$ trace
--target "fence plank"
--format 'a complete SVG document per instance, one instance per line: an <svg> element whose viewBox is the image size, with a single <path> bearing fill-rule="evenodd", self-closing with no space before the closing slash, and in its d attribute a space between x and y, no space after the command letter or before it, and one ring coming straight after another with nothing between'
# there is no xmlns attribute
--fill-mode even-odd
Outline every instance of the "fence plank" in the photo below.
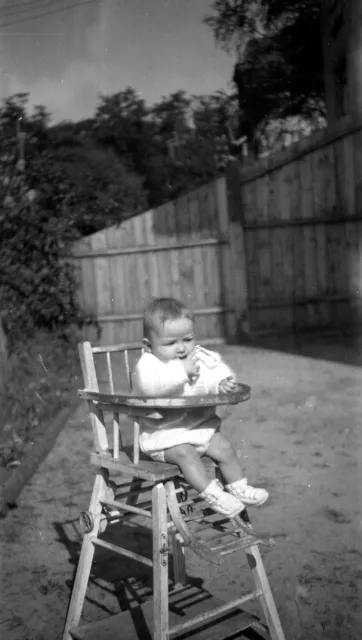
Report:
<svg viewBox="0 0 362 640"><path fill-rule="evenodd" d="M249 311L247 281L247 273L245 243L245 237L243 225L245 218L245 203L242 197L243 194L238 187L238 172L234 169L236 168L232 166L227 176L227 199L230 223L229 227L231 256L233 273L230 274L233 280L234 290L235 326L235 332L249 332Z"/></svg>
<svg viewBox="0 0 362 640"><path fill-rule="evenodd" d="M190 239L190 220L188 204L188 195L184 195L177 199L175 204L176 218L176 234L178 242L184 242Z"/></svg>
<svg viewBox="0 0 362 640"><path fill-rule="evenodd" d="M362 216L362 130L353 135L352 142L353 148L354 170L354 194L355 212L355 216Z"/></svg>
<svg viewBox="0 0 362 640"><path fill-rule="evenodd" d="M267 228L261 228L257 231L255 239L257 264L259 268L255 271L258 273L258 278L256 294L256 299L272 299L277 292L273 291L272 283L279 284L279 279L277 274L280 246L275 254L271 239L274 232ZM280 215L275 206L276 199L269 201L269 181L266 175L256 180L250 193L254 215L254 219L262 223L277 219ZM260 322L263 330L273 327L274 323L274 313L269 310L265 310L260 316ZM273 188L273 194L275 194L275 189L276 185L274 183Z"/></svg>
<svg viewBox="0 0 362 640"><path fill-rule="evenodd" d="M218 265L219 269L219 276L221 285L220 298L220 305L229 309L233 307L234 295L232 257L229 244L224 244L219 247ZM219 233L222 237L226 237L229 233L229 224L230 226L227 196L227 186L225 178L220 178L214 183L215 193L216 213L218 217L218 229ZM222 319L225 336L231 340L235 340L235 324L236 318L235 314L226 313Z"/></svg>
<svg viewBox="0 0 362 640"><path fill-rule="evenodd" d="M335 169L333 178L336 194L336 208L343 217L354 217L356 213L355 198L355 180L354 145L353 136L350 135L335 142L333 146L334 150L334 167Z"/></svg>
<svg viewBox="0 0 362 640"><path fill-rule="evenodd" d="M149 291L150 297L160 297L162 294L158 277L158 268L157 255L153 252L148 252L147 267L149 275L149 281L150 289ZM154 223L154 214L153 209L143 214L143 216L145 239L146 245L152 247L156 245L156 239L153 225Z"/></svg>

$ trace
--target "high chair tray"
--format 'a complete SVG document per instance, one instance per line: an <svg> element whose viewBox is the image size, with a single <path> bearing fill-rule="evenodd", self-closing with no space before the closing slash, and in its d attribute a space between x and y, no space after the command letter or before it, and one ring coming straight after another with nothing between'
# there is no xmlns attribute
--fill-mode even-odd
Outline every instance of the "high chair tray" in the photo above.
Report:
<svg viewBox="0 0 362 640"><path fill-rule="evenodd" d="M173 409L184 408L197 408L210 406L236 404L249 400L251 388L245 384L237 383L237 390L231 393L223 394L213 394L189 396L150 398L134 395L129 392L119 391L109 394L86 390L78 390L79 396L84 399L96 401L102 403L116 404L130 407L147 408L169 408Z"/></svg>

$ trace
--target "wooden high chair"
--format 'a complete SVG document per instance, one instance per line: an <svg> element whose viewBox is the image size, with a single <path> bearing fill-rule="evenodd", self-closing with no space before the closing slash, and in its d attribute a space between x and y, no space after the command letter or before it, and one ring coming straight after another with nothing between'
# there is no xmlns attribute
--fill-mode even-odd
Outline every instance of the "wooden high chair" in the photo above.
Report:
<svg viewBox="0 0 362 640"><path fill-rule="evenodd" d="M259 544L272 545L268 535L259 535L252 530L246 511L236 518L228 519L212 512L195 491L186 484L178 467L172 464L155 462L140 456L138 420L143 416L156 418L162 410L239 403L250 398L250 387L239 384L237 392L223 395L151 399L132 395L132 379L129 353L142 355L140 345L127 346L92 347L88 341L78 345L85 388L78 393L87 403L92 426L95 451L91 455L91 463L97 468L95 481L88 511L82 513L80 519L85 532L62 640L128 640L146 637L137 635L133 616L127 611L94 623L79 626L80 619L92 565L95 547L99 546L153 568L153 599L142 605L144 619L148 626L148 637L154 640L166 640L191 633L193 638L217 640L231 636L236 639L243 630L253 628L273 640L285 640L282 628L259 551ZM245 552L255 584L255 590L228 602L222 602L204 591L187 584L184 550L186 545L208 562L220 564L227 555L241 550ZM104 540L100 537L109 523L115 526L136 518L148 521L152 533L153 559ZM124 355L128 391L115 391L116 380L112 365L112 355L118 352ZM108 393L100 393L94 355L105 354L107 367ZM120 428L120 418L122 414L133 420L133 455L129 457ZM256 617L241 610L239 606L254 599L260 600L269 633ZM111 414L113 447L109 445L104 414ZM173 580L170 586L168 566L172 550ZM110 473L122 480L118 484L110 480ZM151 499L142 500L147 493Z"/></svg>

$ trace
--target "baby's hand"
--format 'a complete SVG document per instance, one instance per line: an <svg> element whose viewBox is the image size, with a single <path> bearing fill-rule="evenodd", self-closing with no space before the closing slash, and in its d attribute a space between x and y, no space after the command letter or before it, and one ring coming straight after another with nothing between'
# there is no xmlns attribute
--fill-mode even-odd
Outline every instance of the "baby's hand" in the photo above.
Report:
<svg viewBox="0 0 362 640"><path fill-rule="evenodd" d="M236 390L236 382L233 376L229 376L221 381L219 384L219 393L230 393Z"/></svg>
<svg viewBox="0 0 362 640"><path fill-rule="evenodd" d="M200 369L200 367L197 363L195 356L193 354L181 360L182 365L183 364L185 371L189 377L198 377Z"/></svg>

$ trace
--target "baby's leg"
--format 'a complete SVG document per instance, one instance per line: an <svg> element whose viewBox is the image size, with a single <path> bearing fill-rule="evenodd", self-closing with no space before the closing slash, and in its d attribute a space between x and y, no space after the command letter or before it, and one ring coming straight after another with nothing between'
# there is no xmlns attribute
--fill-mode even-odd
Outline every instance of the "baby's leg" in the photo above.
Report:
<svg viewBox="0 0 362 640"><path fill-rule="evenodd" d="M252 487L247 484L247 479L243 476L243 472L235 450L229 441L217 431L212 438L207 449L206 454L218 463L221 472L226 484L225 488L235 497L239 499L246 505L261 506L268 498L269 494L265 489Z"/></svg>
<svg viewBox="0 0 362 640"><path fill-rule="evenodd" d="M201 494L210 483L210 479L195 447L189 444L183 444L167 449L164 453L165 461L177 465L181 470L186 481Z"/></svg>
<svg viewBox="0 0 362 640"><path fill-rule="evenodd" d="M211 439L206 454L212 459L217 462L223 477L226 483L230 484L243 478L243 472L235 450L231 443L219 432L216 432Z"/></svg>
<svg viewBox="0 0 362 640"><path fill-rule="evenodd" d="M244 509L244 505L240 499L224 491L222 486L216 479L210 480L207 474L204 466L195 447L189 444L182 444L165 450L164 455L166 461L178 465L182 472L186 481L199 492L200 496L207 501L212 509L216 512L228 517L234 517Z"/></svg>

